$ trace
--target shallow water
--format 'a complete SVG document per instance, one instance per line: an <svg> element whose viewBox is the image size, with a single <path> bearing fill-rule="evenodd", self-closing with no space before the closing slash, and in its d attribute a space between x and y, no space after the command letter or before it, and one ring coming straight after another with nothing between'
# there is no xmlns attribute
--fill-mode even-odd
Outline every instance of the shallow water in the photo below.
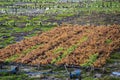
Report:
<svg viewBox="0 0 120 80"><path fill-rule="evenodd" d="M30 66L24 66L20 65L19 68L19 73L24 73L30 77L33 78L41 78L41 80L47 79L46 80L53 78L51 79L53 80L57 80L55 79L60 80L64 79L64 80L69 78L69 75L65 69L60 70L56 71L55 69L55 71L51 69L45 69L41 67L41 70L37 70L37 65L36 67ZM92 77L98 78L102 78L102 76L107 76L120 77L119 73L120 75L120 73L117 72L117 70L113 71L115 72L111 71L110 73L102 73L98 71L93 72L92 74L93 76ZM90 71L84 72L84 69L81 69L81 76L84 77L92 75L91 74L91 72ZM10 68L16 66L14 65L5 65L5 67L4 65L5 69L1 69L1 71L4 70L9 70ZM54 65L53 68L54 70Z"/></svg>

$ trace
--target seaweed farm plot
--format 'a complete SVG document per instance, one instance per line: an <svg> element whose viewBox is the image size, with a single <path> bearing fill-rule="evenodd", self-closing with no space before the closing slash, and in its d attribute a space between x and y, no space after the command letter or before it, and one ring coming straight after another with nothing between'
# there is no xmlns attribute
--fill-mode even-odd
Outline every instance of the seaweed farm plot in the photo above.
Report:
<svg viewBox="0 0 120 80"><path fill-rule="evenodd" d="M35 64L42 65L53 64L58 65L69 64L83 66L91 66L100 67L106 64L107 59L109 59L111 54L114 52L115 52L120 49L120 34L120 27L119 25L105 26L91 26L65 25L60 26L62 27L57 27L47 32L45 32L40 35L35 36L30 38L31 39L26 39L14 44L8 46L2 49L0 49L0 57L1 61L6 62L25 63L23 64L37 65Z"/></svg>

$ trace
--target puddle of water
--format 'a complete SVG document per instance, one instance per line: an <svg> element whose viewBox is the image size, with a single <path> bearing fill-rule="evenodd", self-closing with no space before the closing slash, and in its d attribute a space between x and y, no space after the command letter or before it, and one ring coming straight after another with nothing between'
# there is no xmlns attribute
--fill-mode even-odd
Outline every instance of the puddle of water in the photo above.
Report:
<svg viewBox="0 0 120 80"><path fill-rule="evenodd" d="M120 72L112 72L111 76L120 77Z"/></svg>

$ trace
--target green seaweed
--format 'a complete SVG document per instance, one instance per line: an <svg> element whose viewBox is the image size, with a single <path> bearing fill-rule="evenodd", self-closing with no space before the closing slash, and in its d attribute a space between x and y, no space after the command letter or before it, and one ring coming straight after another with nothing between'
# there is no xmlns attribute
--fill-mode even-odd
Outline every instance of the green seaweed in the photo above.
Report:
<svg viewBox="0 0 120 80"><path fill-rule="evenodd" d="M4 61L6 62L11 62L15 60L21 55L25 55L32 51L32 50L36 49L40 46L42 46L42 43L41 45L37 45L33 46L32 47L25 50L18 54L15 54L9 57Z"/></svg>
<svg viewBox="0 0 120 80"><path fill-rule="evenodd" d="M94 54L88 57L90 58L87 60L88 61L83 64L79 64L82 66L90 66L97 60L98 54L96 54L98 53Z"/></svg>
<svg viewBox="0 0 120 80"><path fill-rule="evenodd" d="M77 44L73 45L66 49L63 48L62 50L64 50L62 55L59 56L51 61L51 63L55 63L58 62L64 58L75 50L80 44L88 39L88 37L87 36L83 36L78 42Z"/></svg>

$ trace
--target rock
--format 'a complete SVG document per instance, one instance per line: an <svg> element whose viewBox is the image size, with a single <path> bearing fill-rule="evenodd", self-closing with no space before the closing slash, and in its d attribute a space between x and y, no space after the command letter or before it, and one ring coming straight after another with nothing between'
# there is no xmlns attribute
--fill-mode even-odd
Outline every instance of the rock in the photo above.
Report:
<svg viewBox="0 0 120 80"><path fill-rule="evenodd" d="M29 74L29 77L34 78L42 78L40 79L44 78L44 75L43 74L31 73L33 74Z"/></svg>
<svg viewBox="0 0 120 80"><path fill-rule="evenodd" d="M28 68L28 70L26 67L25 69L21 69L26 72L30 72L32 70Z"/></svg>
<svg viewBox="0 0 120 80"><path fill-rule="evenodd" d="M11 66L11 68L10 73L15 74L19 71L19 67L17 66Z"/></svg>
<svg viewBox="0 0 120 80"><path fill-rule="evenodd" d="M102 76L102 74L96 73L94 76L94 78L101 78Z"/></svg>
<svg viewBox="0 0 120 80"><path fill-rule="evenodd" d="M6 69L0 70L0 74L6 73L7 74L15 74L19 71L19 67L17 66L11 66L13 67L9 70Z"/></svg>
<svg viewBox="0 0 120 80"><path fill-rule="evenodd" d="M78 79L79 78L81 80L81 70L79 69L77 69L73 71L70 73L70 79L74 79L74 78Z"/></svg>
<svg viewBox="0 0 120 80"><path fill-rule="evenodd" d="M1 38L6 39L4 38L9 38L9 36L4 36Z"/></svg>

